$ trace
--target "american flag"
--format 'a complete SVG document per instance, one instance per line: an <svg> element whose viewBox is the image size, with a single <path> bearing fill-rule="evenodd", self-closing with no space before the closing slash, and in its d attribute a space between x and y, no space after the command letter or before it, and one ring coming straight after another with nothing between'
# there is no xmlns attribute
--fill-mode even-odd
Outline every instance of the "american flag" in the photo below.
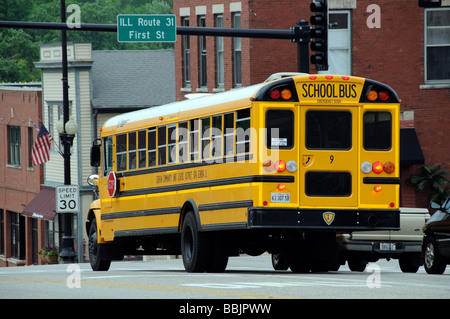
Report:
<svg viewBox="0 0 450 319"><path fill-rule="evenodd" d="M43 124L41 123L40 129L33 147L32 152L32 156L33 166L37 166L44 163L50 159L49 150L50 150L51 142L54 140L50 134Z"/></svg>

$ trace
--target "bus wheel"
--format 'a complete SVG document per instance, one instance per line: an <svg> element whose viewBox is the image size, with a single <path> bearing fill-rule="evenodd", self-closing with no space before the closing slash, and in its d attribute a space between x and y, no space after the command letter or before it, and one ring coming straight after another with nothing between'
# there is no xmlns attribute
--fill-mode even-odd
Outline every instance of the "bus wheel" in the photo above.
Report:
<svg viewBox="0 0 450 319"><path fill-rule="evenodd" d="M97 228L96 219L93 219L90 226L89 233L89 257L91 268L95 271L106 271L109 269L111 262L110 260L101 260L99 254L101 247L98 243L97 232Z"/></svg>
<svg viewBox="0 0 450 319"><path fill-rule="evenodd" d="M191 211L186 214L183 222L181 234L181 248L183 263L187 272L202 272L206 270L208 265L208 242L206 234L202 232L200 232L193 212Z"/></svg>
<svg viewBox="0 0 450 319"><path fill-rule="evenodd" d="M286 259L286 257L284 253L280 252L278 253L273 253L272 256L272 265L275 270L287 270L289 267L289 265Z"/></svg>

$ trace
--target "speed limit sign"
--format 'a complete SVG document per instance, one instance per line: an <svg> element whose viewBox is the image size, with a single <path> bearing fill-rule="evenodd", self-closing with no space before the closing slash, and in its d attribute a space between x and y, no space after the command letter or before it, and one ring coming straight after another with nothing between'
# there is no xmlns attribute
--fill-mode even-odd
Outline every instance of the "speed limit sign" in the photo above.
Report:
<svg viewBox="0 0 450 319"><path fill-rule="evenodd" d="M73 213L79 211L79 190L78 185L64 185L60 186L56 186L56 213Z"/></svg>

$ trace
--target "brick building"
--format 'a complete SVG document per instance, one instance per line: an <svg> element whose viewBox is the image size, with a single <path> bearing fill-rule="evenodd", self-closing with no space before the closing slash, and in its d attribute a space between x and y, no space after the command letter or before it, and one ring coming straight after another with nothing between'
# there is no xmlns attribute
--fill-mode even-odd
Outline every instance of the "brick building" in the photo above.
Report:
<svg viewBox="0 0 450 319"><path fill-rule="evenodd" d="M42 95L40 85L36 87L15 84L8 86L4 85L0 86L0 151L0 200L0 267L38 264L37 251L44 246L44 221L43 216L32 218L22 214L25 208L40 191L43 180L43 168L33 166L31 152L37 132L30 119L38 123L42 115Z"/></svg>
<svg viewBox="0 0 450 319"><path fill-rule="evenodd" d="M441 0L434 8L425 8L420 5L428 1L390 0L329 0L330 22L335 24L329 29L329 73L354 75L373 79L391 85L401 98L402 134L406 140L402 143L404 152L413 157L401 160L401 171L402 179L401 206L424 206L423 196L416 194L412 186L405 183L406 179L417 170L420 164L433 165L440 163L450 170L450 145L448 120L450 109L450 0ZM191 93L213 93L262 82L270 75L277 72L292 72L297 70L297 46L288 40L189 36L179 36L175 46L176 96L178 101ZM280 29L287 30L302 18L309 21L311 14L309 7L311 1L285 0L276 1L262 0L174 0L174 14L178 16L177 26L198 26L231 28ZM418 137L418 154L412 154L411 148ZM314 67L310 66L311 73L315 73ZM420 147L425 161L421 158Z"/></svg>

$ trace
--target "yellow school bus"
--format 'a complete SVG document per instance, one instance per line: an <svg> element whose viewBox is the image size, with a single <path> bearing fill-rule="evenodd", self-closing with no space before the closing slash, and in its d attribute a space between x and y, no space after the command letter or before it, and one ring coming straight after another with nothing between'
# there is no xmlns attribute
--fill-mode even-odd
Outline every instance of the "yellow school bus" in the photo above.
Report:
<svg viewBox="0 0 450 319"><path fill-rule="evenodd" d="M91 165L99 167L99 174L93 179L99 190L99 199L93 202L87 215L86 229L89 239L89 258L93 270L108 270L112 260L120 260L125 255L181 254L187 272L219 272L225 270L229 257L244 253L255 256L267 252L278 255L295 272L333 269L337 264L336 232L348 231L399 229L399 98L391 88L379 82L355 76L298 74L235 90L118 115L105 122L101 130L101 137L91 149Z"/></svg>

